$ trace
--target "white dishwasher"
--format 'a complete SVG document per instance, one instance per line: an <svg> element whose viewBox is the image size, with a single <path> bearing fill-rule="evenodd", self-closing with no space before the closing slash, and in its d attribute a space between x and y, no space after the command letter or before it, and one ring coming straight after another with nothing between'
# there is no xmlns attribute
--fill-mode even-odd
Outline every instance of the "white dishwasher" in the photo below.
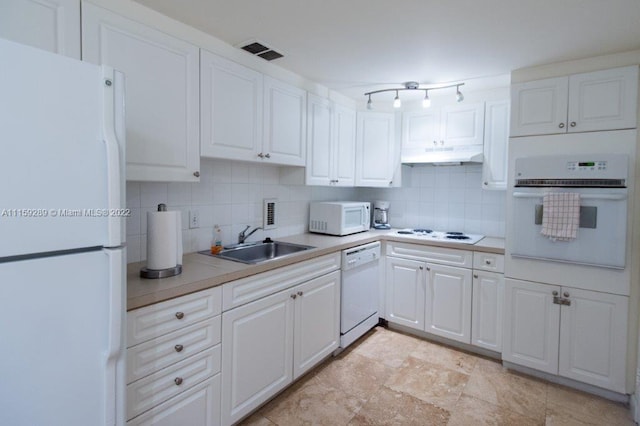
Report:
<svg viewBox="0 0 640 426"><path fill-rule="evenodd" d="M378 323L378 317L377 313L378 305L379 273L380 241L343 250L342 254L341 318L341 332L340 347L345 348L355 341Z"/></svg>

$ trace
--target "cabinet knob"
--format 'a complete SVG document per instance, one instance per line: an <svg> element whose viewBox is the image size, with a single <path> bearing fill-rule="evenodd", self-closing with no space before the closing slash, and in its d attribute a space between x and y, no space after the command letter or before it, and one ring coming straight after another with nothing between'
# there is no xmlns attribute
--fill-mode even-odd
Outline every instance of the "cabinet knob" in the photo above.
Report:
<svg viewBox="0 0 640 426"><path fill-rule="evenodd" d="M175 384L179 386L180 385L183 383L183 379L180 377L176 377L174 380Z"/></svg>
<svg viewBox="0 0 640 426"><path fill-rule="evenodd" d="M200 172L198 171L196 171L192 174L196 177L200 177Z"/></svg>
<svg viewBox="0 0 640 426"><path fill-rule="evenodd" d="M264 157L268 159L272 157L270 155L268 152Z"/></svg>
<svg viewBox="0 0 640 426"><path fill-rule="evenodd" d="M174 348L176 352L180 352L184 349L183 345L179 344L178 344L174 346Z"/></svg>
<svg viewBox="0 0 640 426"><path fill-rule="evenodd" d="M472 276L477 279L479 277L477 276L479 275L475 274Z"/></svg>
<svg viewBox="0 0 640 426"><path fill-rule="evenodd" d="M492 263L493 262L489 259L486 259L485 262L486 265L491 265Z"/></svg>
<svg viewBox="0 0 640 426"><path fill-rule="evenodd" d="M573 120L570 124L571 127L576 127L576 122L573 122Z"/></svg>
<svg viewBox="0 0 640 426"><path fill-rule="evenodd" d="M424 267L422 266L419 267L420 270L424 270Z"/></svg>
<svg viewBox="0 0 640 426"><path fill-rule="evenodd" d="M426 270L429 271L431 270L430 267L427 267Z"/></svg>
<svg viewBox="0 0 640 426"><path fill-rule="evenodd" d="M296 294L292 294L289 296L293 299L296 299L297 297L297 295Z"/></svg>
<svg viewBox="0 0 640 426"><path fill-rule="evenodd" d="M303 296L304 293L302 291L298 291L297 294L299 296Z"/></svg>
<svg viewBox="0 0 640 426"><path fill-rule="evenodd" d="M437 145L438 142L434 140L433 143L435 145Z"/></svg>
<svg viewBox="0 0 640 426"><path fill-rule="evenodd" d="M263 153L259 153L257 156L260 158L264 158L264 154Z"/></svg>
<svg viewBox="0 0 640 426"><path fill-rule="evenodd" d="M444 140L441 140L440 143L440 145L444 145Z"/></svg>
<svg viewBox="0 0 640 426"><path fill-rule="evenodd" d="M558 296L558 291L553 291L552 294L554 296Z"/></svg>
<svg viewBox="0 0 640 426"><path fill-rule="evenodd" d="M563 295L564 297L568 297L571 295L567 292L564 292Z"/></svg>
<svg viewBox="0 0 640 426"><path fill-rule="evenodd" d="M484 181L486 182L483 182L483 185L486 186L488 185L488 182Z"/></svg>
<svg viewBox="0 0 640 426"><path fill-rule="evenodd" d="M560 127L561 129L565 127L565 123L560 123L559 125L559 129Z"/></svg>
<svg viewBox="0 0 640 426"><path fill-rule="evenodd" d="M180 320L184 318L184 313L182 312L176 312L175 315L176 318Z"/></svg>
<svg viewBox="0 0 640 426"><path fill-rule="evenodd" d="M392 186L393 185L393 181L390 181L389 184L389 186Z"/></svg>

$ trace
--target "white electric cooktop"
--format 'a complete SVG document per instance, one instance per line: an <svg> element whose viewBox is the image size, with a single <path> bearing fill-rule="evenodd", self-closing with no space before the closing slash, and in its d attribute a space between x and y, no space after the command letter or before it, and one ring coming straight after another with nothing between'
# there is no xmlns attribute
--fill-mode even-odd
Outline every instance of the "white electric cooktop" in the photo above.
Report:
<svg viewBox="0 0 640 426"><path fill-rule="evenodd" d="M448 232L444 231L436 231L426 228L408 228L395 231L395 234L399 236L418 239L422 240L445 241L453 243L468 244L474 244L481 240L485 236L476 234L471 234L453 231Z"/></svg>

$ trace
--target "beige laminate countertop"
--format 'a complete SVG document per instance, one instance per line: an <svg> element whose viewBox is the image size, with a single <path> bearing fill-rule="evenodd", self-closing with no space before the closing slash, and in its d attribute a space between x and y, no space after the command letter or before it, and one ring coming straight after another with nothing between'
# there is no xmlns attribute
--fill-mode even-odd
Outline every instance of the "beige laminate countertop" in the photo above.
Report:
<svg viewBox="0 0 640 426"><path fill-rule="evenodd" d="M316 248L285 257L254 265L249 265L195 253L185 255L183 259L183 273L177 276L163 279L144 279L139 276L140 269L145 266L144 262L128 264L127 283L127 307L128 311L223 284L235 280L352 247L376 241L394 241L425 245L493 253L504 254L504 238L486 237L474 245L463 245L456 243L425 241L391 234L393 230L372 230L365 232L342 237L314 234L303 234L280 238L276 241L281 241L312 246Z"/></svg>

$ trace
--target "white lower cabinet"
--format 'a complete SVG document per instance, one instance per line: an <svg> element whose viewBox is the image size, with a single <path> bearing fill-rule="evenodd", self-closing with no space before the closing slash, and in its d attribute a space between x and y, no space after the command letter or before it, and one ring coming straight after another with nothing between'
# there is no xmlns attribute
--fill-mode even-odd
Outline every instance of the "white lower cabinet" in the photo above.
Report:
<svg viewBox="0 0 640 426"><path fill-rule="evenodd" d="M472 329L471 344L478 346L497 352L502 352L502 322L504 287L504 275L500 273L481 271L474 270L473 278L472 317Z"/></svg>
<svg viewBox="0 0 640 426"><path fill-rule="evenodd" d="M500 254L478 252L389 241L386 245L386 272L385 317L389 322L401 325L460 342L477 346L497 352L502 350L502 317L504 286L503 268L504 256Z"/></svg>
<svg viewBox="0 0 640 426"><path fill-rule="evenodd" d="M128 312L127 317L128 338L127 359L127 404L126 411L127 425L190 425L214 426L220 424L221 315L222 303L222 292L220 286Z"/></svg>
<svg viewBox="0 0 640 426"><path fill-rule="evenodd" d="M340 271L335 271L328 274L238 307L223 313L222 338L223 343L222 362L222 425L228 425L235 423L255 409L335 350L339 344Z"/></svg>
<svg viewBox="0 0 640 426"><path fill-rule="evenodd" d="M386 319L390 322L409 327L465 343L471 343L471 318L472 284L471 278L472 252L468 251L401 243L387 242L386 275L387 292L386 297Z"/></svg>
<svg viewBox="0 0 640 426"><path fill-rule="evenodd" d="M420 261L390 257L386 257L386 319L391 322L420 330L424 330L425 311L425 288L426 284L425 280L426 274L425 263Z"/></svg>
<svg viewBox="0 0 640 426"><path fill-rule="evenodd" d="M471 320L472 290L471 269L439 265L429 263L427 267L428 276L426 296L425 323L425 331L437 335L465 343L471 343Z"/></svg>
<svg viewBox="0 0 640 426"><path fill-rule="evenodd" d="M626 393L625 385L628 311L628 297L552 285L507 279L505 283L505 311L503 360L553 374L559 375L621 393Z"/></svg>
<svg viewBox="0 0 640 426"><path fill-rule="evenodd" d="M175 426L179 425L198 426L207 426L218 425L220 421L220 373L210 378L184 392L174 398L169 400L140 416L135 418L127 423L128 426Z"/></svg>

